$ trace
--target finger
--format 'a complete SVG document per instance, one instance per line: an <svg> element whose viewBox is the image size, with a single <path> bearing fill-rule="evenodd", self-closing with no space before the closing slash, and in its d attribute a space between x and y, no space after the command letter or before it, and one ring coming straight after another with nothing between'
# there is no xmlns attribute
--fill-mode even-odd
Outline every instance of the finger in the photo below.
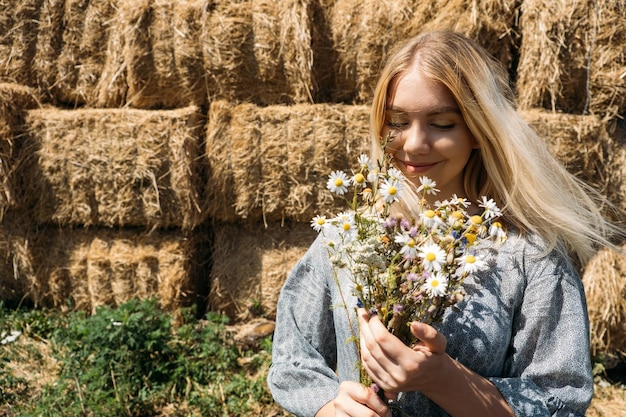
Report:
<svg viewBox="0 0 626 417"><path fill-rule="evenodd" d="M389 333L377 316L370 317L366 310L361 309L358 311L360 330L360 336L361 358L369 374L373 377L378 377L377 382L383 382L380 378L387 379L386 375L388 370L397 365L397 351L390 349L390 345L395 337Z"/></svg>
<svg viewBox="0 0 626 417"><path fill-rule="evenodd" d="M411 331L415 337L419 339L422 345L427 347L432 352L441 354L445 353L447 342L446 338L433 327L427 324L419 322L413 322L410 327Z"/></svg>
<svg viewBox="0 0 626 417"><path fill-rule="evenodd" d="M366 310L360 309L359 314L361 329L366 343L370 349L371 353L375 355L377 359L388 360L390 364L397 364L396 359L407 346L391 333L382 322L377 315L370 316Z"/></svg>
<svg viewBox="0 0 626 417"><path fill-rule="evenodd" d="M338 415L361 416L370 416L391 417L391 412L389 408L372 389L356 382L350 381L345 381L340 386L339 394L335 400L335 409Z"/></svg>

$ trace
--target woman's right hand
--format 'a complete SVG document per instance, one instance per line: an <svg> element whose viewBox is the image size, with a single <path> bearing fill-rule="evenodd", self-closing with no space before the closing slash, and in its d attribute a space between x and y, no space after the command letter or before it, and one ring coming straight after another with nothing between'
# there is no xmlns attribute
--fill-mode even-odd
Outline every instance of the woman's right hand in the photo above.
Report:
<svg viewBox="0 0 626 417"><path fill-rule="evenodd" d="M357 417L392 417L391 411L387 404L381 400L379 396L370 388L360 383L352 381L346 381L341 383L337 397L322 407L316 415L316 417L346 416Z"/></svg>

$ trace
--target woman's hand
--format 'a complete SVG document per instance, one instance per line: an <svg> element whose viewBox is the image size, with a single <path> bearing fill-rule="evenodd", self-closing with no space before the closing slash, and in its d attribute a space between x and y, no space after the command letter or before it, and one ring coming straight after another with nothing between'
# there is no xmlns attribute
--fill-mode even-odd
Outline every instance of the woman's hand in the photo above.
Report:
<svg viewBox="0 0 626 417"><path fill-rule="evenodd" d="M366 370L376 384L385 391L387 398L395 399L397 392L421 391L423 387L437 383L436 379L446 356L445 351L447 340L431 326L421 323L415 322L411 324L411 331L421 342L411 349L389 332L377 316L370 317L366 309L359 309L358 313L360 328L360 337L361 359Z"/></svg>
<svg viewBox="0 0 626 417"><path fill-rule="evenodd" d="M384 390L387 398L395 399L400 392L420 391L446 411L450 416L461 417L514 416L513 412L496 387L487 379L472 371L448 356L445 352L447 340L431 326L417 322L411 323L411 331L421 342L411 349L390 333L377 317L370 317L366 310L359 309L361 360L370 377Z"/></svg>
<svg viewBox="0 0 626 417"><path fill-rule="evenodd" d="M359 417L391 417L392 415L390 408L379 397L371 388L367 387L360 383L351 381L346 381L341 383L337 397L332 401L326 404L316 415L316 417L346 416Z"/></svg>

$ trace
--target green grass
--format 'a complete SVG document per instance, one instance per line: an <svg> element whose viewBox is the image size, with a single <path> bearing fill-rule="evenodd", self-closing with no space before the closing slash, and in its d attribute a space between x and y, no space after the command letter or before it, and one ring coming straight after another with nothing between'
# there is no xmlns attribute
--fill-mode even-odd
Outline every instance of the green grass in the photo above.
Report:
<svg viewBox="0 0 626 417"><path fill-rule="evenodd" d="M272 400L265 381L271 355L271 338L266 338L254 349L243 351L234 342L226 328L227 318L211 312L199 321L193 309L184 310L174 315L160 309L155 300L134 300L115 308L103 307L91 316L81 312L62 313L58 311L35 309L10 310L0 305L0 340L13 332L21 332L17 340L0 346L0 416L205 416L221 416L286 415Z"/></svg>

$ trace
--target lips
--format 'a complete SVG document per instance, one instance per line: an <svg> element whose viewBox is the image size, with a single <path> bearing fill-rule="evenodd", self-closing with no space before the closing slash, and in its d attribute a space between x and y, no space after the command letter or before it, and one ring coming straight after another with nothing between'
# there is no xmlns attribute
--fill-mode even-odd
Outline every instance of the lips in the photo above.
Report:
<svg viewBox="0 0 626 417"><path fill-rule="evenodd" d="M427 172L437 164L436 162L432 163L412 163L404 161L400 162L404 165L407 173L418 173L418 174Z"/></svg>

